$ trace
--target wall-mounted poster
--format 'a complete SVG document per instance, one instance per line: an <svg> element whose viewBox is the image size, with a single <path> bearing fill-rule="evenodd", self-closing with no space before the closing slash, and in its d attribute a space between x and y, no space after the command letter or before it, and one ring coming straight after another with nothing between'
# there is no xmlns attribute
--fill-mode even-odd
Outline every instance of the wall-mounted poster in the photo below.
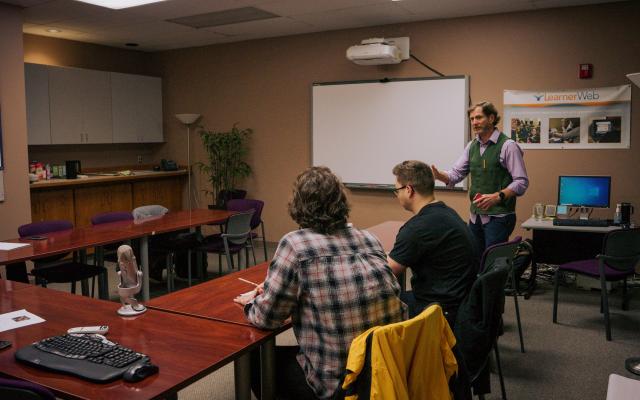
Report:
<svg viewBox="0 0 640 400"><path fill-rule="evenodd" d="M504 132L526 149L564 149L629 148L630 136L631 85L622 86L558 91L526 91L504 90ZM510 127L509 132L505 127Z"/></svg>

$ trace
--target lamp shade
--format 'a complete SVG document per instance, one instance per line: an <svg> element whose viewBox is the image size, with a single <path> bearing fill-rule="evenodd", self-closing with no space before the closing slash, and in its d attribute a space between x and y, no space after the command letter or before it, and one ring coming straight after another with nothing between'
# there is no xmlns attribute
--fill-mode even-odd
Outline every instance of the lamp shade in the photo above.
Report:
<svg viewBox="0 0 640 400"><path fill-rule="evenodd" d="M638 73L634 73L628 74L626 75L628 79L632 81L636 86L640 87L640 72Z"/></svg>
<svg viewBox="0 0 640 400"><path fill-rule="evenodd" d="M200 114L176 114L175 117L181 122L186 125L189 125L194 123L200 118Z"/></svg>

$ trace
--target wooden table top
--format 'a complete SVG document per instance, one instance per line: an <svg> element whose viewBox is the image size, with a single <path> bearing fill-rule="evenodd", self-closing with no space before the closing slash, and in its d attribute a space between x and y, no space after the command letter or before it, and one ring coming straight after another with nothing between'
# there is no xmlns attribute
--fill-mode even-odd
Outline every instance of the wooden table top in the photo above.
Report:
<svg viewBox="0 0 640 400"><path fill-rule="evenodd" d="M121 317L116 314L119 303L102 301L34 286L0 294L0 313L24 309L45 319L45 322L0 333L0 340L9 340L14 344L10 347L0 351L0 373L40 384L54 391L58 397L80 399L146 399L163 397L192 383L259 345L269 338L269 333L238 325L155 310L150 310L137 317ZM15 362L15 350L47 337L64 334L69 327L109 325L108 339L148 355L161 370L158 374L137 383L130 383L119 380L105 384L94 383L70 376L46 371Z"/></svg>
<svg viewBox="0 0 640 400"><path fill-rule="evenodd" d="M367 231L371 233L378 238L382 245L385 252L389 253L393 248L397 234L399 230L405 223L405 221L387 221L382 223L365 229Z"/></svg>
<svg viewBox="0 0 640 400"><path fill-rule="evenodd" d="M194 209L167 213L163 216L134 221L122 221L55 232L45 234L46 240L31 240L27 238L4 240L8 242L18 242L32 244L29 246L7 251L0 251L0 265L34 259L78 250L90 247L101 246L106 244L119 242L144 236L167 232L213 223L224 221L235 212L220 210Z"/></svg>
<svg viewBox="0 0 640 400"><path fill-rule="evenodd" d="M153 299L145 304L152 308L221 321L247 326L252 326L246 319L241 305L232 301L239 294L252 290L254 286L237 278L242 278L258 284L264 281L266 277L269 263L264 262L255 266L212 280Z"/></svg>
<svg viewBox="0 0 640 400"><path fill-rule="evenodd" d="M11 280L0 279L0 295L10 295L13 291L31 288L32 285L20 282L10 281Z"/></svg>

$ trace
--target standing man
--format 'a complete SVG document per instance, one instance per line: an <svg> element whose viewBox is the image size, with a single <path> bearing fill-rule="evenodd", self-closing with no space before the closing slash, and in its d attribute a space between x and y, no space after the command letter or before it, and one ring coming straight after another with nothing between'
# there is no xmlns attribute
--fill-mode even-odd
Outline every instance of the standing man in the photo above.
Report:
<svg viewBox="0 0 640 400"><path fill-rule="evenodd" d="M401 294L402 300L409 305L410 318L417 315L431 303L436 302L441 304L449 325L453 328L458 308L463 299L467 296L476 274L478 257L474 238L468 227L456 212L434 197L434 178L430 166L420 161L403 161L394 167L393 173L396 177L394 192L403 208L415 215L402 226L399 231L393 248L387 257L389 265L397 277L409 266L414 274L411 279L412 291Z"/></svg>
<svg viewBox="0 0 640 400"><path fill-rule="evenodd" d="M500 118L496 108L491 102L481 102L468 109L471 125L476 138L469 143L462 155L456 162L450 171L439 171L434 164L432 167L435 178L452 187L470 174L471 182L469 197L471 201L469 225L478 242L480 253L488 246L507 241L515 226L516 218L515 214L516 196L524 195L529 183L523 158L523 152L517 144L496 128Z"/></svg>

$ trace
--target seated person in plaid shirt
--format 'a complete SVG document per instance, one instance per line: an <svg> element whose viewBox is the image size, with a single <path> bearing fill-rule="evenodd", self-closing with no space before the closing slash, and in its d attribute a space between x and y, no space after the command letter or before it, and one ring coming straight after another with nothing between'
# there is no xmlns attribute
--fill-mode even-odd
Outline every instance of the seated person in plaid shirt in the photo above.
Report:
<svg viewBox="0 0 640 400"><path fill-rule="evenodd" d="M238 297L236 301L245 305L244 311L249 322L260 328L276 329L290 316L299 346L292 347L276 346L276 383L277 397L285 399L331 399L343 374L352 339L371 327L401 321L407 317L407 307L399 298L400 287L387 263L385 252L377 239L366 231L360 231L347 223L349 208L344 187L340 180L326 167L312 167L300 174L294 184L293 197L289 204L289 214L301 228L285 235L280 241L263 286L258 288L254 293ZM252 369L252 375L259 375L251 381L254 393L260 399L259 370Z"/></svg>

